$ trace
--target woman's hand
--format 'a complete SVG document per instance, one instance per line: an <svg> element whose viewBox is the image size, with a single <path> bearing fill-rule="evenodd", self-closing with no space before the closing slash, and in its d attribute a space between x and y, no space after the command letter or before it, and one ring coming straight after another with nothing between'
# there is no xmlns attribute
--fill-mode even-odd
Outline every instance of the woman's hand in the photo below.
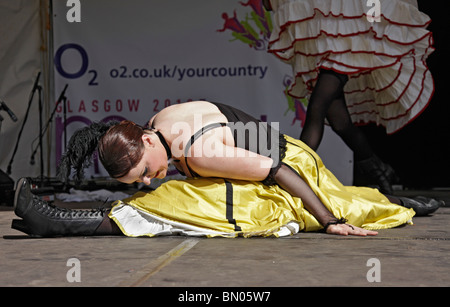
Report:
<svg viewBox="0 0 450 307"><path fill-rule="evenodd" d="M328 226L326 233L331 234L347 236L347 235L364 236L374 236L378 234L378 232L369 230L367 230L348 224L333 224Z"/></svg>

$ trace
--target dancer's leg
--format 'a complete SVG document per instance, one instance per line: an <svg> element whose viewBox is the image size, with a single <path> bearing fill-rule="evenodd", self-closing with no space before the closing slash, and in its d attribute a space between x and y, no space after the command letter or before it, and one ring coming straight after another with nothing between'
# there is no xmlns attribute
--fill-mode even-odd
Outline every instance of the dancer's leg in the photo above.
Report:
<svg viewBox="0 0 450 307"><path fill-rule="evenodd" d="M358 171L372 180L377 184L383 193L392 194L392 189L391 184L396 178L394 170L388 165L384 163L376 156L369 143L366 137L359 127L356 127L353 123L346 104L343 91L340 96L333 100L328 108L326 117L333 131L340 136L340 137L353 152L355 165Z"/></svg>
<svg viewBox="0 0 450 307"><path fill-rule="evenodd" d="M103 220L96 230L95 229L94 235L100 236L103 235L123 235L122 231L120 229L115 222L111 219L110 219L108 215L109 211L107 211L104 216Z"/></svg>
<svg viewBox="0 0 450 307"><path fill-rule="evenodd" d="M373 156L374 153L366 137L359 127L356 127L353 123L346 104L343 92L340 97L332 101L327 112L327 119L334 132L339 135L339 136L353 152L355 162L367 159Z"/></svg>
<svg viewBox="0 0 450 307"><path fill-rule="evenodd" d="M314 89L309 101L307 111L305 123L301 133L300 139L310 147L316 151L319 146L323 136L324 128L324 122L329 108L332 102L343 94L343 88L348 78L346 75L337 74L333 71L321 70Z"/></svg>
<svg viewBox="0 0 450 307"><path fill-rule="evenodd" d="M13 220L12 227L16 229L27 233L34 236L46 237L61 236L83 236L106 235L117 235L122 233L116 224L108 217L107 210L103 209L83 210L78 210L59 208L50 203L43 200L33 194L30 187L30 180L26 178L21 178L18 183L15 198L15 214L23 220Z"/></svg>

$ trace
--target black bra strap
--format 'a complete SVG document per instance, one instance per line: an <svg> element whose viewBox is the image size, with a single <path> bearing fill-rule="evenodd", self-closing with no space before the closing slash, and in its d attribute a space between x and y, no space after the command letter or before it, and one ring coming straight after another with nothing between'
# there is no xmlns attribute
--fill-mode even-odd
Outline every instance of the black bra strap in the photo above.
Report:
<svg viewBox="0 0 450 307"><path fill-rule="evenodd" d="M191 137L189 141L186 145L184 152L184 156L187 157L188 151L195 141L201 136L208 131L216 128L223 127L229 125L226 123L214 123L207 125L199 130L193 135Z"/></svg>
<svg viewBox="0 0 450 307"><path fill-rule="evenodd" d="M229 125L226 123L212 123L202 128L193 135L191 137L189 141L186 145L184 152L185 162L186 166L191 174L192 177L200 177L198 174L191 169L187 161L188 151L195 141L201 136L208 131L216 128L223 127Z"/></svg>

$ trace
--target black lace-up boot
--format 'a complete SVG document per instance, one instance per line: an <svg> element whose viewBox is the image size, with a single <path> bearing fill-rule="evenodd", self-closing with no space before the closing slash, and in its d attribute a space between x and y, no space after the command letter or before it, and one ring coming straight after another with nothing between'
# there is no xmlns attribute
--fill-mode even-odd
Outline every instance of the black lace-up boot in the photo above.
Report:
<svg viewBox="0 0 450 307"><path fill-rule="evenodd" d="M104 219L106 210L102 209L86 210L75 210L59 208L47 202L32 194L30 186L30 180L26 178L19 179L16 191L14 203L16 215L22 218L22 220L13 220L12 224L12 228L26 233L32 236L43 237L66 236L87 236L95 234Z"/></svg>

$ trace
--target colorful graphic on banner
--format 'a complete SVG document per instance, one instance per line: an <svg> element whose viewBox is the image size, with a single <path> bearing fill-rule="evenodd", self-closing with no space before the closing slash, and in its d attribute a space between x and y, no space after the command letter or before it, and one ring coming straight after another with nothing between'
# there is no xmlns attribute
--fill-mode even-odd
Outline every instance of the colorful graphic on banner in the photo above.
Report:
<svg viewBox="0 0 450 307"><path fill-rule="evenodd" d="M221 32L228 30L232 31L233 41L238 40L248 45L255 50L267 52L267 47L272 29L272 22L270 13L263 8L262 1L258 0L250 0L246 3L240 2L241 6L250 6L252 10L249 17L247 13L245 20L238 20L235 10L231 18L227 13L223 13L222 17L225 21L222 29L216 31ZM307 99L298 99L288 95L287 89L293 81L292 75L285 75L283 80L284 92L288 105L285 115L290 111L294 112L294 118L291 125L294 125L298 119L300 122L301 127L303 127L306 116ZM257 29L252 26L253 23Z"/></svg>

